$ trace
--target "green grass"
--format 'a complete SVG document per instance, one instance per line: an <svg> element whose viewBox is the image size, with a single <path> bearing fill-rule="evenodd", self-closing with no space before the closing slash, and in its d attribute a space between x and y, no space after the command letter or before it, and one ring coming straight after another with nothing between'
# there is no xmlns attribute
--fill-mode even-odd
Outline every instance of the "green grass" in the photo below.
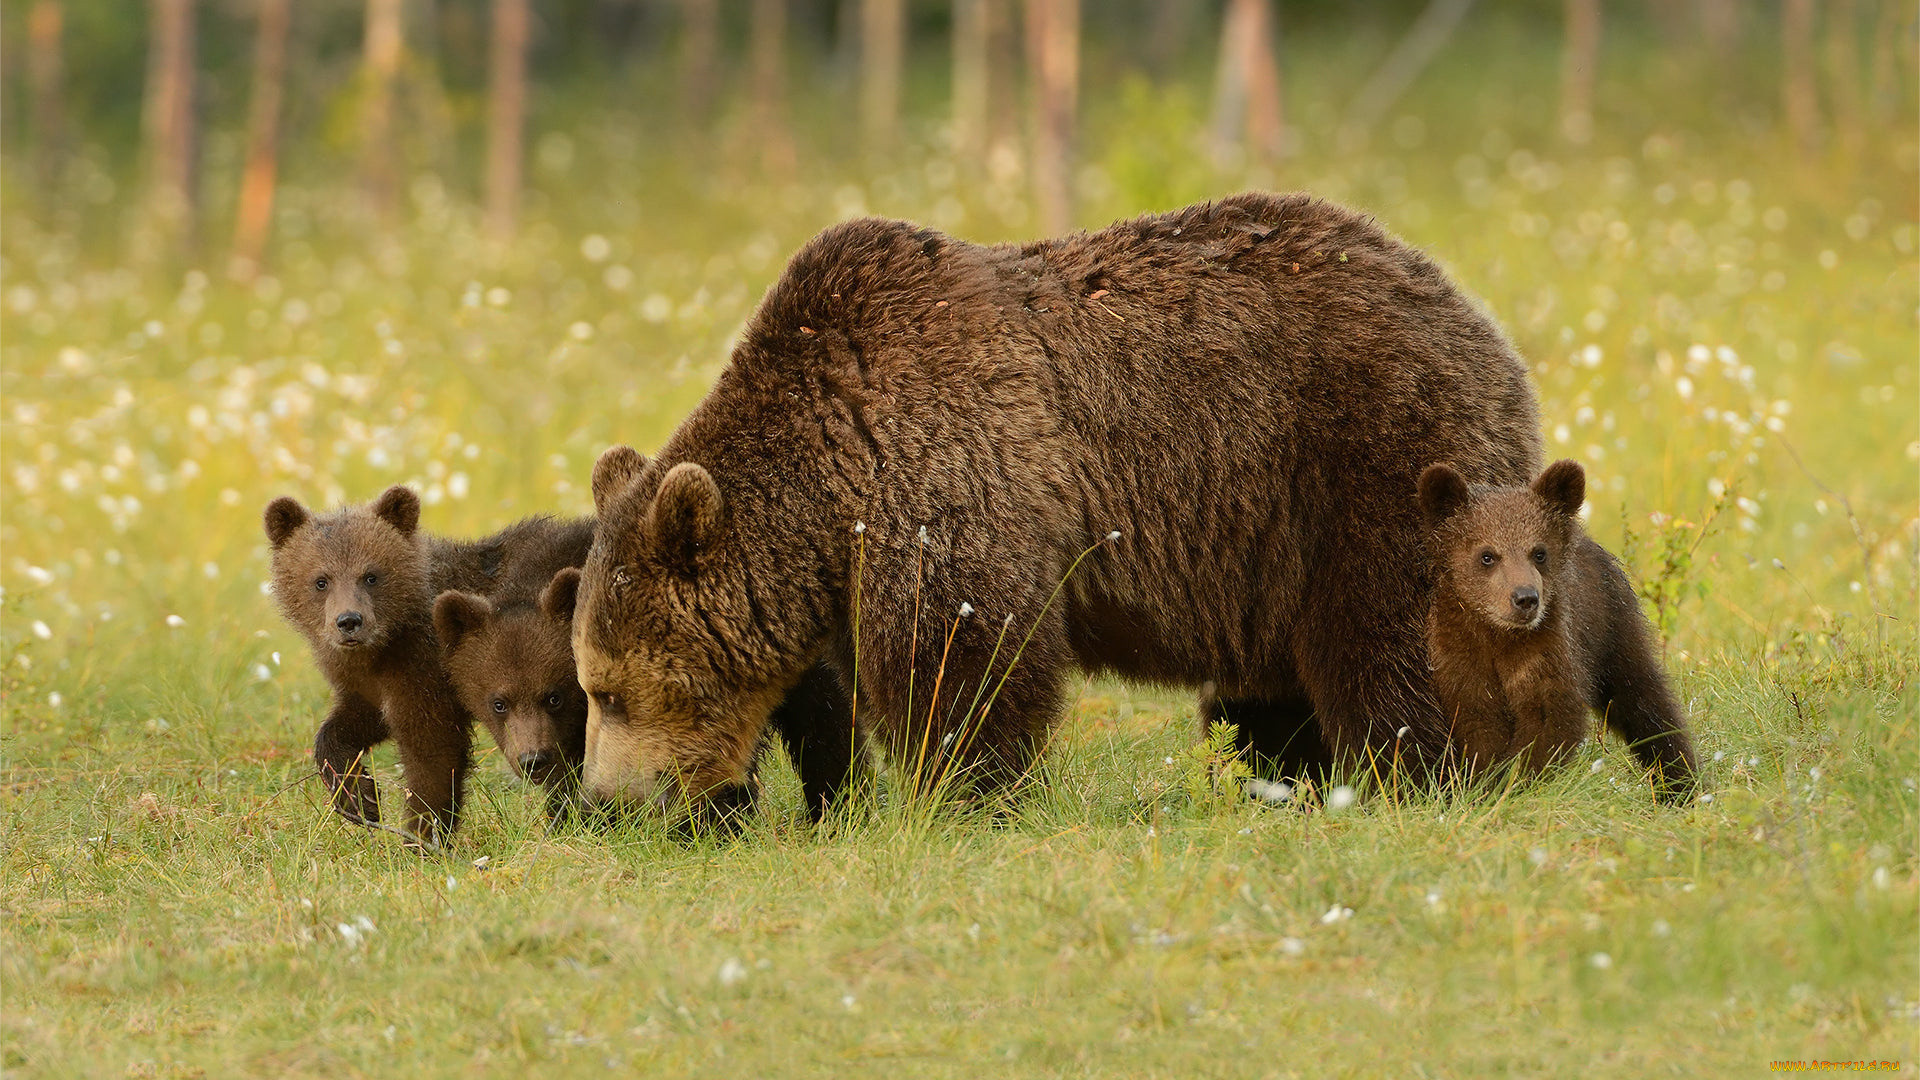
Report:
<svg viewBox="0 0 1920 1080"><path fill-rule="evenodd" d="M1307 188L1373 210L1486 301L1536 367L1550 450L1589 466L1593 532L1628 557L1669 632L1669 660L1708 764L1711 802L1657 809L1614 740L1542 784L1463 797L1378 797L1325 813L1261 807L1198 786L1191 696L1098 683L1085 687L1045 758L1046 781L1004 820L878 805L817 831L800 824L798 784L776 763L764 815L735 842L545 829L538 795L508 780L489 751L452 854L425 860L329 816L305 758L327 689L267 599L259 507L281 492L324 504L410 481L426 493L428 528L474 534L534 510L585 512L591 458L614 440L652 450L703 393L756 297L806 236L855 208L914 217L983 241L1033 234L1023 180L949 159L931 136L889 162L810 152L794 177L759 176L750 139L699 140L573 94L545 106L528 227L511 248L489 248L462 193L423 179L405 224L373 231L326 169L291 170L272 278L243 288L220 270L127 258L118 206L40 215L11 190L0 240L0 829L0 1069L21 1076L421 1075L628 1070L694 1075L1388 1075L1749 1074L1778 1059L1920 1059L1920 746L1916 689L1919 219L1912 97L1873 139L1800 158L1751 103L1668 52L1611 50L1595 143L1570 149L1551 137L1552 50L1539 28L1486 24L1487 57L1447 60L1366 149L1341 145L1333 118L1365 67L1330 34L1322 51L1297 36L1288 99L1302 151L1276 170L1215 163L1194 148L1204 93L1123 81L1088 95L1081 219L1089 225L1256 185Z"/></svg>

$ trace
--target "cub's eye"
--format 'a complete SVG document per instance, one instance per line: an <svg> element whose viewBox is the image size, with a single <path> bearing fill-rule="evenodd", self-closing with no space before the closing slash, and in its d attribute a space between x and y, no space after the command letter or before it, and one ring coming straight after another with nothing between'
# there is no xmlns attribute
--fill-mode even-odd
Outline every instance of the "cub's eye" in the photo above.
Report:
<svg viewBox="0 0 1920 1080"><path fill-rule="evenodd" d="M594 694L595 701L599 706L603 717L616 720L623 719L625 714L624 701L619 695L610 693Z"/></svg>
<svg viewBox="0 0 1920 1080"><path fill-rule="evenodd" d="M1479 560L1482 566L1491 567L1497 562L1497 556L1490 550L1480 552Z"/></svg>
<svg viewBox="0 0 1920 1080"><path fill-rule="evenodd" d="M544 700L545 707L550 711L557 710L561 707L562 701L562 695L556 691L548 694Z"/></svg>
<svg viewBox="0 0 1920 1080"><path fill-rule="evenodd" d="M491 707L496 714L504 714L509 710L506 701L501 698L495 698L491 703Z"/></svg>
<svg viewBox="0 0 1920 1080"><path fill-rule="evenodd" d="M322 576L315 580L314 585L315 590L319 592L324 592L328 587L330 583L329 578Z"/></svg>
<svg viewBox="0 0 1920 1080"><path fill-rule="evenodd" d="M372 587L378 584L379 578L378 573L369 571L363 577L363 582L367 587Z"/></svg>
<svg viewBox="0 0 1920 1080"><path fill-rule="evenodd" d="M1547 550L1543 547L1533 549L1532 558L1535 564L1541 566L1545 566L1547 561Z"/></svg>

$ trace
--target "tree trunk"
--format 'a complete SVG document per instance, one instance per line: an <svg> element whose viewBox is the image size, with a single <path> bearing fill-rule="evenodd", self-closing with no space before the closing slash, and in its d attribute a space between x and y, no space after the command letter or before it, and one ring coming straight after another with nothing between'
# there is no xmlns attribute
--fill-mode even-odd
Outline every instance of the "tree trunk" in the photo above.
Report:
<svg viewBox="0 0 1920 1080"><path fill-rule="evenodd" d="M488 231L498 241L510 240L515 229L522 182L523 143L526 107L526 59L529 31L528 0L493 0L488 125L486 188L486 219Z"/></svg>
<svg viewBox="0 0 1920 1080"><path fill-rule="evenodd" d="M1862 125L1863 99L1857 32L1856 6L1854 0L1831 0L1826 29L1826 65L1833 115L1842 146L1849 154L1857 154L1865 144Z"/></svg>
<svg viewBox="0 0 1920 1080"><path fill-rule="evenodd" d="M1785 0L1782 11L1783 107L1790 135L1803 154L1815 149L1819 134L1818 102L1813 60L1814 0Z"/></svg>
<svg viewBox="0 0 1920 1080"><path fill-rule="evenodd" d="M956 157L965 161L978 161L984 145L988 111L990 24L991 14L989 0L955 0L952 33L952 146Z"/></svg>
<svg viewBox="0 0 1920 1080"><path fill-rule="evenodd" d="M1563 0L1565 28L1561 80L1560 124L1562 136L1574 144L1584 144L1592 138L1594 93L1602 25L1600 0Z"/></svg>
<svg viewBox="0 0 1920 1080"><path fill-rule="evenodd" d="M1181 62L1185 57L1193 34L1197 4L1192 0L1158 0L1152 6L1153 15L1149 27L1150 40L1147 44L1146 60L1149 72L1157 81L1178 77Z"/></svg>
<svg viewBox="0 0 1920 1080"><path fill-rule="evenodd" d="M1739 35L1739 13L1737 0L1694 0L1700 29L1711 51L1722 58L1733 50ZM1656 5L1664 4L1667 0L1655 0Z"/></svg>
<svg viewBox="0 0 1920 1080"><path fill-rule="evenodd" d="M749 45L753 72L754 136L759 141L762 169L770 175L786 175L794 168L796 159L794 144L788 128L785 102L787 90L786 55L788 0L754 0Z"/></svg>
<svg viewBox="0 0 1920 1080"><path fill-rule="evenodd" d="M194 230L197 134L195 128L195 45L193 0L152 0L152 34L143 121L148 149L150 206L156 224L175 242L190 243Z"/></svg>
<svg viewBox="0 0 1920 1080"><path fill-rule="evenodd" d="M1212 134L1216 157L1225 160L1242 140L1253 157L1271 162L1282 154L1284 136L1278 66L1274 46L1274 19L1270 0L1231 0L1223 20L1213 111Z"/></svg>
<svg viewBox="0 0 1920 1080"><path fill-rule="evenodd" d="M286 52L290 18L290 0L258 0L252 93L249 109L246 153L239 196L233 255L234 276L250 280L260 264L269 233L277 179L277 151L281 105L284 91Z"/></svg>
<svg viewBox="0 0 1920 1080"><path fill-rule="evenodd" d="M1370 130L1380 121L1436 56L1472 5L1473 0L1431 0L1392 52L1358 93L1348 112L1346 120L1348 127L1362 133Z"/></svg>
<svg viewBox="0 0 1920 1080"><path fill-rule="evenodd" d="M37 0L29 15L28 25L29 53L27 59L32 108L34 173L40 197L50 203L59 191L66 150L64 116L62 56L63 10L58 0Z"/></svg>
<svg viewBox="0 0 1920 1080"><path fill-rule="evenodd" d="M895 139L898 123L905 26L903 0L863 0L861 11L861 107L862 129L869 151L889 147Z"/></svg>
<svg viewBox="0 0 1920 1080"><path fill-rule="evenodd" d="M1042 230L1050 236L1066 232L1073 222L1072 147L1076 113L1079 52L1079 0L1027 0L1026 16L1033 126L1032 166L1036 205Z"/></svg>
<svg viewBox="0 0 1920 1080"><path fill-rule="evenodd" d="M1870 118L1876 127L1883 126L1902 102L1903 92L1896 54L1896 43L1903 41L1914 33L1905 5L1889 0L1883 0L1873 33L1873 56L1869 80L1870 94L1868 105Z"/></svg>
<svg viewBox="0 0 1920 1080"><path fill-rule="evenodd" d="M391 217L397 208L398 186L395 154L394 107L395 87L403 50L402 0L366 0L363 49L364 111L362 121L362 183L369 206L381 217Z"/></svg>
<svg viewBox="0 0 1920 1080"><path fill-rule="evenodd" d="M711 116L716 92L716 65L718 26L718 0L680 0L682 23L680 30L680 93L686 118L698 124Z"/></svg>

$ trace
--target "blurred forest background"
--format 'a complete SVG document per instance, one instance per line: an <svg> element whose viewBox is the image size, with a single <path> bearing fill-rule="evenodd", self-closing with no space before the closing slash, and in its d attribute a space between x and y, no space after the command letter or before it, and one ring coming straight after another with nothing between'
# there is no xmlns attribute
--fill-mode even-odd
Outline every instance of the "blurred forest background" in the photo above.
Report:
<svg viewBox="0 0 1920 1080"><path fill-rule="evenodd" d="M1456 77L1437 87L1428 67L1492 74L1519 64L1535 81L1478 104L1502 142L1582 145L1625 137L1631 145L1648 119L1727 127L1786 156L1857 159L1914 118L1915 6L1900 0L22 0L7 7L4 128L10 215L25 214L98 245L125 240L139 259L178 259L245 278L258 270L278 240L347 235L411 220L445 200L479 213L491 237L509 239L523 220L563 217L575 167L603 173L603 183L640 188L673 172L695 188L872 171L932 152L1005 182L1024 180L1012 202L1031 203L1031 230L1052 233L1092 220L1081 208L1113 186L1096 168L1154 114L1185 108L1193 127L1165 146L1169 167L1191 152L1211 167L1286 187L1301 157L1363 153L1370 145L1422 143L1436 95L1473 92ZM354 188L352 199L315 202L314 189ZM998 206L1008 223L1029 226L1027 206Z"/></svg>

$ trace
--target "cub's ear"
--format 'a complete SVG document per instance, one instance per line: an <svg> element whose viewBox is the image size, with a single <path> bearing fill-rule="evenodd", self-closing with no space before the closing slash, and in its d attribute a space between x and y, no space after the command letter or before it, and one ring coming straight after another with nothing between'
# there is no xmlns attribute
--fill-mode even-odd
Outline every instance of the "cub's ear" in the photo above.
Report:
<svg viewBox="0 0 1920 1080"><path fill-rule="evenodd" d="M1585 480L1583 467L1573 460L1559 460L1548 466L1532 484L1532 491L1551 508L1569 516L1576 515L1584 502Z"/></svg>
<svg viewBox="0 0 1920 1080"><path fill-rule="evenodd" d="M482 596L448 589L437 597L433 609L433 619L436 635L444 654L451 654L465 638L484 626L492 611L492 605Z"/></svg>
<svg viewBox="0 0 1920 1080"><path fill-rule="evenodd" d="M671 468L663 479L648 517L648 527L666 562L681 573L690 575L696 571L701 557L719 541L725 509L722 493L711 475L697 463L683 462Z"/></svg>
<svg viewBox="0 0 1920 1080"><path fill-rule="evenodd" d="M277 551L296 530L311 519L308 510L294 498L283 496L275 499L267 505L263 516L265 532L273 548Z"/></svg>
<svg viewBox="0 0 1920 1080"><path fill-rule="evenodd" d="M1429 527L1439 525L1470 502L1471 494L1466 482L1459 472L1449 465L1443 463L1430 465L1421 474L1418 484L1419 503Z"/></svg>
<svg viewBox="0 0 1920 1080"><path fill-rule="evenodd" d="M579 586L582 579L582 569L577 567L567 567L558 571L539 596L539 608L546 617L556 622L570 623L575 609Z"/></svg>
<svg viewBox="0 0 1920 1080"><path fill-rule="evenodd" d="M597 516L605 517L607 502L635 482L646 465L645 457L628 445L616 445L605 450L596 461L591 476L591 490Z"/></svg>
<svg viewBox="0 0 1920 1080"><path fill-rule="evenodd" d="M372 507L376 516L388 522L404 536L410 537L417 528L420 514L420 501L418 495L409 488L401 485L395 485L384 491Z"/></svg>

